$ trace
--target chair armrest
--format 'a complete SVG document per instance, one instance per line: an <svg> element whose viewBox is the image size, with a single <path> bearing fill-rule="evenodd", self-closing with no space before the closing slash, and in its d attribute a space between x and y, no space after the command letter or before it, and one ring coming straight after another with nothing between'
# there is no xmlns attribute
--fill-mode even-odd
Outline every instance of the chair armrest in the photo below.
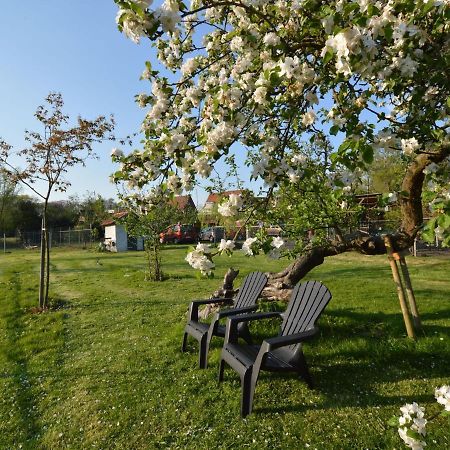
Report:
<svg viewBox="0 0 450 450"><path fill-rule="evenodd" d="M225 337L225 341L224 346L228 343L237 343L238 335L238 324L242 322L247 322L259 320L276 317L280 317L281 312L265 312L261 313L244 314L235 316L227 318Z"/></svg>
<svg viewBox="0 0 450 450"><path fill-rule="evenodd" d="M198 320L198 310L199 306L210 304L216 304L231 303L233 299L231 298L213 298L209 299L197 300L191 301L189 308L189 320L199 321Z"/></svg>
<svg viewBox="0 0 450 450"><path fill-rule="evenodd" d="M301 342L306 341L312 338L317 334L319 330L317 327L313 327L313 328L299 333L283 336L279 336L271 338L265 339L262 346L265 351L270 351L282 347L294 344Z"/></svg>
<svg viewBox="0 0 450 450"><path fill-rule="evenodd" d="M222 318L236 315L245 313L249 313L257 309L257 305L252 305L254 306L250 306L238 308L233 308L220 311L216 312L217 319L221 319Z"/></svg>

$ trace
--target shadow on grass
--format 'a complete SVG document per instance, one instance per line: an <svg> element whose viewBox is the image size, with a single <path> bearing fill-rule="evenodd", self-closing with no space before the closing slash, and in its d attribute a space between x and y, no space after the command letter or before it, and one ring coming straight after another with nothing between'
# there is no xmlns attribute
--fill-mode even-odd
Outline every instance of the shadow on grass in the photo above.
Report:
<svg viewBox="0 0 450 450"><path fill-rule="evenodd" d="M377 267L377 270L373 270L373 267L368 267L363 265L359 267L339 268L335 269L331 268L327 270L327 271L320 275L320 278L327 279L346 278L357 279L359 274L364 276L365 279L382 279L386 278L386 274L391 272L389 266L385 267Z"/></svg>
<svg viewBox="0 0 450 450"><path fill-rule="evenodd" d="M21 429L24 430L27 440L32 438L40 432L38 421L36 415L37 410L36 405L36 400L31 392L30 377L27 358L18 342L18 337L22 335L24 331L22 320L23 312L20 307L19 300L21 289L20 281L18 276L14 273L11 283L13 290L11 297L12 300L10 314L5 318L7 319L6 334L9 347L5 353L8 361L12 364L11 378L17 387L17 396L16 396L21 425Z"/></svg>
<svg viewBox="0 0 450 450"><path fill-rule="evenodd" d="M322 401L318 401L313 406L302 403L293 403L291 397L284 400L282 396L278 396L276 406L259 407L256 393L255 411L269 413L294 412L304 412L312 409L317 410L322 410L342 408L356 408L392 406L400 408L403 404L415 402L426 403L433 399L433 393L405 395L396 390L391 394L383 394L379 392L379 385L395 384L406 381L423 378L425 372L429 378L442 377L448 377L448 369L440 362L439 357L448 360L449 354L438 356L415 351L400 350L389 353L385 352L383 358L360 360L360 354L349 351L338 355L348 361L332 363L322 358L320 363L317 358L308 358L316 363L311 365L310 369L316 384L315 390L324 397ZM294 379L299 377L294 374L273 375L265 372L260 377L259 386L276 383L282 379ZM306 384L298 378L298 391L300 397L302 391L308 391ZM430 386L431 390L437 386Z"/></svg>
<svg viewBox="0 0 450 450"><path fill-rule="evenodd" d="M305 402L292 402L292 397L280 395L272 400L278 404L271 406L260 406L262 402L258 400L258 386L255 395L255 411L266 413L297 412L301 413L312 409L317 410L348 408L392 406L399 407L406 403L417 402L429 402L433 397L432 393L420 395L406 395L398 391L398 383L424 379L445 378L449 376L448 366L442 362L450 360L450 349L438 340L428 339L423 346L420 339L416 342L403 336L405 332L401 314L367 314L344 309L328 312L324 315L320 325L321 337L310 344L305 345L305 353L317 390L324 398L315 405L305 405ZM272 384L276 392L276 384L281 380L298 380L298 388L294 387L300 397L309 389L296 373L276 374L262 371L258 385L265 390ZM423 314L423 318L425 334L430 335L434 332L449 332L443 327L426 324L427 314ZM232 370L226 370L226 380L236 379L237 375ZM211 349L219 348L222 344L217 339L212 341ZM393 393L384 394L379 390L387 390ZM198 352L197 345L193 351ZM443 309L444 316L448 311Z"/></svg>

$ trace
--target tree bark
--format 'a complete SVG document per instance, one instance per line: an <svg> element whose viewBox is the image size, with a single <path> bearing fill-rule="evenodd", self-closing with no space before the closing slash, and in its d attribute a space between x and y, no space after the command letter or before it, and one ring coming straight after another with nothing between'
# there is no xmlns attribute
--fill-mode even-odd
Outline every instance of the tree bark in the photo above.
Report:
<svg viewBox="0 0 450 450"><path fill-rule="evenodd" d="M49 233L47 228L46 227L45 234L46 258L45 277L45 288L44 303L43 307L45 310L48 306L49 289L50 279L50 248Z"/></svg>
<svg viewBox="0 0 450 450"><path fill-rule="evenodd" d="M39 307L43 309L45 304L45 300L44 296L45 292L45 261L46 251L45 236L46 222L44 216L41 223L41 238L40 261L40 267L39 290Z"/></svg>

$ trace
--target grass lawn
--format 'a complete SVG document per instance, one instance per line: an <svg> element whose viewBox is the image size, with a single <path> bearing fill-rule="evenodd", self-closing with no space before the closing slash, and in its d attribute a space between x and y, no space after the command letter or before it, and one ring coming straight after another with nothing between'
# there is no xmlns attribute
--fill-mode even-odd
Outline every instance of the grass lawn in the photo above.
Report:
<svg viewBox="0 0 450 450"><path fill-rule="evenodd" d="M416 342L406 338L397 297L386 257L367 257L353 254L329 258L326 263L309 274L309 278L322 280L332 292L333 298L319 322L321 336L304 347L317 388L311 391L293 375L263 373L256 389L253 414L242 420L239 415L240 381L235 372L227 368L223 384L217 384L217 367L221 340L213 340L209 370L197 369L197 343L189 340L191 353L181 354L180 348L186 310L191 299L208 297L216 288L227 267L232 265L241 269L240 279L251 270L277 270L286 264L260 257L249 259L240 256L220 259L215 280L200 280L184 261L186 246L168 246L164 251L164 270L171 278L159 284L143 281L144 253L100 254L88 250L53 249L51 295L57 308L44 314L32 314L32 307L37 305L38 251L17 250L0 256L0 449L87 449L246 448L265 449L382 449L405 448L396 431L385 424L405 402L418 401L430 416L441 408L434 399L434 388L450 382L450 258L409 258L408 263L424 327L424 335ZM440 417L428 425L427 449L450 448L448 421Z"/></svg>

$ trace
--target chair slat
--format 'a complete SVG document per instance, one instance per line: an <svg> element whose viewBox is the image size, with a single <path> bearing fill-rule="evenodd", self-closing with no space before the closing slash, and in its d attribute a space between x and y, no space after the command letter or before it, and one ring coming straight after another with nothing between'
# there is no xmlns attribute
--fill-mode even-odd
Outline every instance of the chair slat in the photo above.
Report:
<svg viewBox="0 0 450 450"><path fill-rule="evenodd" d="M263 288L267 282L267 277L264 273L260 272L253 272L245 278L244 282L240 288L235 300L234 304L236 308L254 305L261 292Z"/></svg>

